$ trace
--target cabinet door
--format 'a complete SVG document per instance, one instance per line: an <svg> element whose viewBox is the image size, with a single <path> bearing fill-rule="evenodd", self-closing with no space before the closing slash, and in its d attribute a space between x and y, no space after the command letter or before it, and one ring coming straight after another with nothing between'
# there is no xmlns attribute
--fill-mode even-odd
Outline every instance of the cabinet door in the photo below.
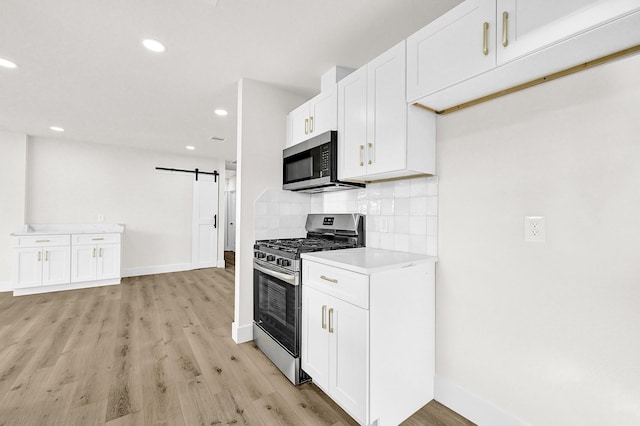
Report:
<svg viewBox="0 0 640 426"><path fill-rule="evenodd" d="M406 167L407 127L407 107L405 89L406 72L405 63L405 42L403 41L369 63L367 67L367 139L366 153L367 174L375 174L398 170Z"/></svg>
<svg viewBox="0 0 640 426"><path fill-rule="evenodd" d="M14 288L24 288L40 286L42 282L42 268L43 254L41 248L18 248L13 251L12 286Z"/></svg>
<svg viewBox="0 0 640 426"><path fill-rule="evenodd" d="M338 299L331 298L328 318L330 366L329 393L334 400L362 424L368 424L366 420L369 382L369 358L368 354L369 342L369 311Z"/></svg>
<svg viewBox="0 0 640 426"><path fill-rule="evenodd" d="M92 281L96 279L97 249L95 245L81 245L72 247L71 264L71 282L77 282Z"/></svg>
<svg viewBox="0 0 640 426"><path fill-rule="evenodd" d="M291 145L294 145L307 139L310 137L309 132L309 103L305 103L289 113L288 120L290 127L289 133L291 138Z"/></svg>
<svg viewBox="0 0 640 426"><path fill-rule="evenodd" d="M121 258L120 253L120 245L115 244L111 245L102 245L98 246L97 269L96 279L103 279L120 278L121 274L120 269Z"/></svg>
<svg viewBox="0 0 640 426"><path fill-rule="evenodd" d="M496 54L495 47L496 27L495 23L496 9L495 0L467 0L409 37L407 41L407 100L412 103L422 97L496 67ZM529 2L537 4L540 2Z"/></svg>
<svg viewBox="0 0 640 426"><path fill-rule="evenodd" d="M302 330L301 357L302 369L312 377L314 383L326 392L329 392L329 347L328 322L329 296L312 288L302 285Z"/></svg>
<svg viewBox="0 0 640 426"><path fill-rule="evenodd" d="M315 136L330 130L337 130L337 86L331 90L324 92L313 98L310 102L310 109L309 128L310 136Z"/></svg>
<svg viewBox="0 0 640 426"><path fill-rule="evenodd" d="M338 137L339 165L338 178L342 180L360 177L366 175L365 150L367 139L367 67L365 66L347 76L338 83Z"/></svg>
<svg viewBox="0 0 640 426"><path fill-rule="evenodd" d="M640 2L633 0L570 0L560 1L542 0L533 2L521 0L498 0L497 17L499 25L497 63L500 65L587 31L604 23L631 12L640 10ZM589 52L591 45L585 45L570 54L579 62L590 57Z"/></svg>
<svg viewBox="0 0 640 426"><path fill-rule="evenodd" d="M70 246L64 247L51 247L43 248L43 254L42 285L49 285L66 284L70 283Z"/></svg>

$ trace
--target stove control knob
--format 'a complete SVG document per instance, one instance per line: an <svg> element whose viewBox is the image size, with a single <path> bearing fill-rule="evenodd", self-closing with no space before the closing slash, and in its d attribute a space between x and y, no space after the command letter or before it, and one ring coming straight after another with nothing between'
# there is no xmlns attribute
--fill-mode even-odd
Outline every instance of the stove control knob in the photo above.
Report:
<svg viewBox="0 0 640 426"><path fill-rule="evenodd" d="M266 254L262 252L255 252L255 257L259 259L265 258Z"/></svg>
<svg viewBox="0 0 640 426"><path fill-rule="evenodd" d="M266 258L267 261L273 261L275 260L275 256L273 255L267 255Z"/></svg>
<svg viewBox="0 0 640 426"><path fill-rule="evenodd" d="M278 258L277 260L276 258L276 264L280 266L282 265L283 261L283 259L282 258Z"/></svg>
<svg viewBox="0 0 640 426"><path fill-rule="evenodd" d="M291 261L286 259L282 259L282 261L281 265L284 266L289 266L291 265Z"/></svg>

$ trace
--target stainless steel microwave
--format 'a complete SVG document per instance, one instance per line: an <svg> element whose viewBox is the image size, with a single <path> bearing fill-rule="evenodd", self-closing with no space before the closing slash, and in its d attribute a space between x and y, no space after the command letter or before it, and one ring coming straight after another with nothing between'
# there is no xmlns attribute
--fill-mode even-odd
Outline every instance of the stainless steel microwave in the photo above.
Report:
<svg viewBox="0 0 640 426"><path fill-rule="evenodd" d="M339 181L337 177L338 161L338 137L336 131L329 131L285 149L283 153L283 189L311 193L349 189L366 186L364 184L344 182Z"/></svg>

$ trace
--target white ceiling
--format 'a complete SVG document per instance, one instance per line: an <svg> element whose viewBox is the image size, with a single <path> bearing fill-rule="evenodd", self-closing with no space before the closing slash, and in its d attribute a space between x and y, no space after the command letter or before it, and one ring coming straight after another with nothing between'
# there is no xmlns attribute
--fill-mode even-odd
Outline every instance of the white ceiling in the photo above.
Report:
<svg viewBox="0 0 640 426"><path fill-rule="evenodd" d="M128 146L233 160L236 156L236 82L243 77L261 80L310 97L320 92L320 75L335 65L357 68L456 5L459 0L56 0L0 0L0 56L18 63L19 69L0 68L0 129L33 135ZM162 41L169 48L163 55L150 52L141 47L141 39L149 37ZM228 109L228 117L218 117L212 111L217 108ZM53 133L48 126L60 126L66 129L64 133ZM210 141L211 136L225 137L225 142ZM195 145L196 151L185 151L185 145Z"/></svg>

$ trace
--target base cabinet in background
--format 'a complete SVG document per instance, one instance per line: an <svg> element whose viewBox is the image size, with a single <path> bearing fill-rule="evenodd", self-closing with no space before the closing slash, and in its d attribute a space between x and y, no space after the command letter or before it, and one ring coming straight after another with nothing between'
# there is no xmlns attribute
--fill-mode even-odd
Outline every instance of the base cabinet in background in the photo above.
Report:
<svg viewBox="0 0 640 426"><path fill-rule="evenodd" d="M66 234L12 235L13 254L12 269L12 286L14 295L22 295L106 285L119 284L121 279L121 233L97 234Z"/></svg>
<svg viewBox="0 0 640 426"><path fill-rule="evenodd" d="M121 261L120 244L120 234L91 234L89 235L73 235L72 240L71 273L71 282L76 282L100 280L116 278L120 278L120 265Z"/></svg>
<svg viewBox="0 0 640 426"><path fill-rule="evenodd" d="M68 267L70 255L70 246L42 248L37 247L27 248L18 248L14 249L13 271L14 275L14 288L23 288L44 286L69 283L70 271Z"/></svg>

